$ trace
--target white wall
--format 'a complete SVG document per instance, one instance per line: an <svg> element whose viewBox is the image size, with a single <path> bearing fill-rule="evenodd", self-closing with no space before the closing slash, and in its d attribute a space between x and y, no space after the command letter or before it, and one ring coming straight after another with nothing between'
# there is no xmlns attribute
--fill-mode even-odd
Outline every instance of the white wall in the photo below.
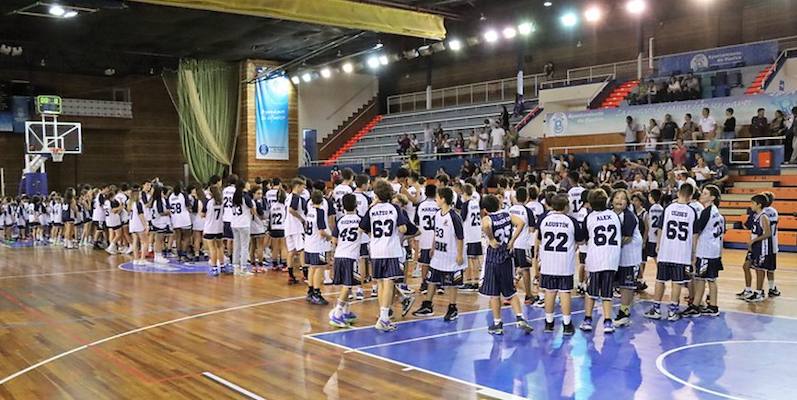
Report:
<svg viewBox="0 0 797 400"><path fill-rule="evenodd" d="M789 58L772 81L767 89L767 93L772 93L774 94L784 92L792 92L797 91L797 58Z"/></svg>
<svg viewBox="0 0 797 400"><path fill-rule="evenodd" d="M599 83L587 84L560 88L541 90L539 93L539 101L541 104L556 103L563 103L572 106L578 104L584 109L587 105L587 102L599 91L606 85L604 81Z"/></svg>
<svg viewBox="0 0 797 400"><path fill-rule="evenodd" d="M298 105L299 133L304 129L314 129L318 131L317 139L319 143L362 106L378 93L378 81L375 76L364 74L339 74L327 79L320 78L308 83L303 82L298 85L299 89Z"/></svg>

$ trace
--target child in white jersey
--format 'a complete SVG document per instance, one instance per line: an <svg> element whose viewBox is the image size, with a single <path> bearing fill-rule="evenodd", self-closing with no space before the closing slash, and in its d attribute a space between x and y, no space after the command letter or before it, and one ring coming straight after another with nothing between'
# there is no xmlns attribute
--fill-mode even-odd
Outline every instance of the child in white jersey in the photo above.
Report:
<svg viewBox="0 0 797 400"><path fill-rule="evenodd" d="M706 185L701 192L700 201L704 207L697 221L697 227L701 232L698 238L695 263L693 267L694 277L694 303L682 312L682 316L693 317L702 315L711 316L718 316L717 298L718 294L717 281L719 271L723 269L721 257L723 245L723 235L725 231L725 220L718 208L720 201L720 189L714 185ZM706 282L709 286L709 294L706 307L701 306Z"/></svg>
<svg viewBox="0 0 797 400"><path fill-rule="evenodd" d="M479 278L483 255L482 242L481 217L481 209L478 194L474 186L466 183L463 187L462 205L461 214L462 218L468 266L464 274L464 284L463 289L466 291L477 291L479 286Z"/></svg>
<svg viewBox="0 0 797 400"><path fill-rule="evenodd" d="M356 197L352 194L344 194L341 198L340 203L345 214L338 220L332 233L332 240L335 245L333 284L342 286L335 307L329 313L329 324L334 327L341 328L347 328L356 320L357 316L349 308L348 296L352 288L360 284L361 277L358 265L360 246L360 233L359 226L361 218L356 212Z"/></svg>

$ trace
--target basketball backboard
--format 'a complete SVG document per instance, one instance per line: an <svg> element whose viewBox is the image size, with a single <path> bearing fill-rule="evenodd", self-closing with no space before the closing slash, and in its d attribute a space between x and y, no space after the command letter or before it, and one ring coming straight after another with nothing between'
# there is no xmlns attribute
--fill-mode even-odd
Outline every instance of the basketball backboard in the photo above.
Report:
<svg viewBox="0 0 797 400"><path fill-rule="evenodd" d="M49 148L55 147L64 149L63 154L78 154L82 153L82 131L80 123L72 122L60 122L53 118L50 118L39 121L25 121L26 151L29 154L50 154Z"/></svg>

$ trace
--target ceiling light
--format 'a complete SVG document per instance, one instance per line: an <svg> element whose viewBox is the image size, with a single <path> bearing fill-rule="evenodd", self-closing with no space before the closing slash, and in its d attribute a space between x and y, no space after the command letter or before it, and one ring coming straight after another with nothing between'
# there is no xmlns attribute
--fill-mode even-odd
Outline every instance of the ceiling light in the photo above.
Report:
<svg viewBox="0 0 797 400"><path fill-rule="evenodd" d="M597 22L602 19L603 15L603 11L596 4L587 8L584 13L584 17L586 21L593 23Z"/></svg>
<svg viewBox="0 0 797 400"><path fill-rule="evenodd" d="M63 18L72 18L77 16L78 14L78 12L74 10L69 10L68 12L67 10L63 16Z"/></svg>
<svg viewBox="0 0 797 400"><path fill-rule="evenodd" d="M353 68L354 69L352 64L347 62L342 65L342 69L345 73L349 73L353 72Z"/></svg>
<svg viewBox="0 0 797 400"><path fill-rule="evenodd" d="M563 26L568 28L573 27L578 23L578 19L577 15L571 12L569 12L561 16L560 20Z"/></svg>
<svg viewBox="0 0 797 400"><path fill-rule="evenodd" d="M432 50L430 45L425 45L418 48L418 50L419 54L423 56L428 56L432 54Z"/></svg>
<svg viewBox="0 0 797 400"><path fill-rule="evenodd" d="M310 73L304 73L301 77L302 81L303 81L307 83L311 81L312 79L312 77Z"/></svg>
<svg viewBox="0 0 797 400"><path fill-rule="evenodd" d="M453 51L458 51L462 48L462 44L459 40L455 39L453 39L448 42L448 47Z"/></svg>
<svg viewBox="0 0 797 400"><path fill-rule="evenodd" d="M504 37L507 39L511 39L515 37L517 33L517 31L512 27L506 27L502 32Z"/></svg>
<svg viewBox="0 0 797 400"><path fill-rule="evenodd" d="M489 30L484 33L484 39L489 43L493 43L497 41L498 39L498 35L496 31L494 30Z"/></svg>
<svg viewBox="0 0 797 400"><path fill-rule="evenodd" d="M49 14L53 15L54 16L60 17L64 15L66 11L65 10L62 6L58 5L51 5L49 9Z"/></svg>
<svg viewBox="0 0 797 400"><path fill-rule="evenodd" d="M645 11L647 5L645 1L643 0L631 0L626 3L626 9L629 13L636 14L640 14Z"/></svg>
<svg viewBox="0 0 797 400"><path fill-rule="evenodd" d="M518 25L518 31L520 34L525 36L528 35L534 31L534 27L531 23L527 22L525 22Z"/></svg>
<svg viewBox="0 0 797 400"><path fill-rule="evenodd" d="M290 78L291 82L296 85L300 84L300 78L298 76L294 76Z"/></svg>
<svg viewBox="0 0 797 400"><path fill-rule="evenodd" d="M380 55L378 59L380 64L383 65L387 65L389 62L388 57L385 55Z"/></svg>
<svg viewBox="0 0 797 400"><path fill-rule="evenodd" d="M320 75L324 78L330 78L331 76L331 70L328 68L324 68L320 71Z"/></svg>
<svg viewBox="0 0 797 400"><path fill-rule="evenodd" d="M412 59L416 58L420 56L419 52L415 49L411 49L411 50L404 51L403 54L404 58L409 60Z"/></svg>
<svg viewBox="0 0 797 400"><path fill-rule="evenodd" d="M546 7L550 7L554 4L550 1L546 1L542 4Z"/></svg>
<svg viewBox="0 0 797 400"><path fill-rule="evenodd" d="M107 68L104 70L104 74L107 76L111 76L115 75L116 71L114 68Z"/></svg>
<svg viewBox="0 0 797 400"><path fill-rule="evenodd" d="M383 47L383 44L381 42L377 43L374 47L374 49L379 49Z"/></svg>
<svg viewBox="0 0 797 400"><path fill-rule="evenodd" d="M377 69L378 68L380 63L378 58L375 56L373 56L367 59L367 66L373 69Z"/></svg>

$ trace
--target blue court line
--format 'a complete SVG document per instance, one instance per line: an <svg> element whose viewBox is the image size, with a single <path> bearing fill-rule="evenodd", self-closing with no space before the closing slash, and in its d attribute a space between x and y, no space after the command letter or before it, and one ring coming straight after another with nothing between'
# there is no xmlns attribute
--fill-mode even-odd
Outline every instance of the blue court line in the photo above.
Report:
<svg viewBox="0 0 797 400"><path fill-rule="evenodd" d="M797 319L733 311L716 318L685 319L677 322L649 321L640 315L649 305L641 302L633 308L633 326L618 330L614 335L576 333L573 337L563 338L559 323L555 334L542 333L540 323L533 324L536 330L530 337L515 329L508 328L503 337L486 334L489 309L464 313L456 323L446 323L440 318L403 322L397 331L382 334L369 327L316 334L307 337L341 348L478 388L493 390L507 397L604 399L631 398L638 396L664 399L701 398L792 398L785 395L797 391L797 384L773 371L770 365L790 372L792 368L782 366L797 358L797 345L778 351L754 347L761 341L788 341L797 327ZM732 346L730 363L735 368L727 368L719 350L713 348L693 349L689 345L707 342L750 342L743 346ZM661 361L663 370L659 372L658 357L675 349L677 353ZM504 310L502 320L515 321L510 310ZM542 310L527 312L529 320L543 314ZM747 364L758 366L764 371L744 371ZM666 374L687 382L686 387ZM600 323L600 313L596 310L595 320Z"/></svg>

